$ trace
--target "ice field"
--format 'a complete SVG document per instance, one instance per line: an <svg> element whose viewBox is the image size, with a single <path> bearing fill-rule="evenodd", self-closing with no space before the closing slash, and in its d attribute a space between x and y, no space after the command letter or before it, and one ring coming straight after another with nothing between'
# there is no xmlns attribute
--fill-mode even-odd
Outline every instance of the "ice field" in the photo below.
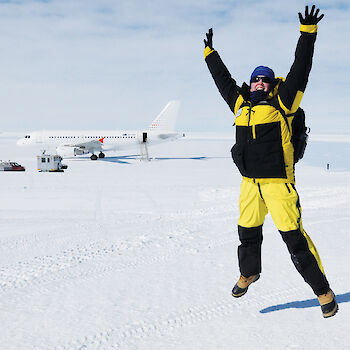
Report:
<svg viewBox="0 0 350 350"><path fill-rule="evenodd" d="M230 157L233 136L225 135L190 135L187 139L150 147L151 162L142 162L134 156L138 150L120 155L108 154L104 160L92 161L88 158L65 160L69 168L63 173L37 173L35 151L16 147L14 138L0 137L0 159L17 161L27 168L23 173L0 172L1 207L0 218L0 349L17 349L142 349L210 350L227 349L350 349L350 278L348 268L350 264L350 136L312 135L304 160L296 166L297 186L303 210L303 225L318 249L329 281L339 303L339 313L333 318L323 319L316 297L294 268L282 239L269 216L264 224L263 270L260 280L251 286L244 297L235 300L231 295L231 290L239 275L236 251L239 243L236 228L238 217L238 200L241 178ZM328 162L331 170L325 170Z"/></svg>

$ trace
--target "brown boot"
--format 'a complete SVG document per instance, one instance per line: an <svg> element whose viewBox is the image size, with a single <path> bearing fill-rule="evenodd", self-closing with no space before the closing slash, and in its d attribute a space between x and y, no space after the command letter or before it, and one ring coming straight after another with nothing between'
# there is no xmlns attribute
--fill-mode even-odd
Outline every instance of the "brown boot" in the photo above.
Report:
<svg viewBox="0 0 350 350"><path fill-rule="evenodd" d="M325 294L319 295L318 298L324 318L327 318L333 316L337 313L338 309L338 305L336 301L335 296L332 290L330 290Z"/></svg>
<svg viewBox="0 0 350 350"><path fill-rule="evenodd" d="M258 275L253 275L249 277L245 277L241 275L238 281L235 285L232 291L232 296L235 297L240 297L244 295L247 291L250 284L256 281L260 278L260 274L256 274Z"/></svg>

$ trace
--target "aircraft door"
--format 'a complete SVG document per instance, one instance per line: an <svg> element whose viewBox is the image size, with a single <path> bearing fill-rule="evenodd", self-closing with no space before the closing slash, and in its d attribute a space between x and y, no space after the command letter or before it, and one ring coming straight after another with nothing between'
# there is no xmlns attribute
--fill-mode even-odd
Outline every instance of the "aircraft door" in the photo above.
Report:
<svg viewBox="0 0 350 350"><path fill-rule="evenodd" d="M35 138L35 142L39 144L43 143L43 137L42 133L43 134L42 132L38 132Z"/></svg>

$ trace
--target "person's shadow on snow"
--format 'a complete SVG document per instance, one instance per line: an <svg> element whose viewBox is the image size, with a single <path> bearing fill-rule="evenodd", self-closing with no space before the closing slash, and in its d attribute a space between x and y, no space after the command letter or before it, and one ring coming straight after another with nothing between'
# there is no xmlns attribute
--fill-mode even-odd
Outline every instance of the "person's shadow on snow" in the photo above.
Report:
<svg viewBox="0 0 350 350"><path fill-rule="evenodd" d="M268 313L270 312L293 308L302 308L319 307L319 304L318 299L309 299L307 300L290 302L288 303L271 306L264 309L260 310L260 313ZM350 292L342 294L340 294L336 295L336 299L338 304L350 301Z"/></svg>

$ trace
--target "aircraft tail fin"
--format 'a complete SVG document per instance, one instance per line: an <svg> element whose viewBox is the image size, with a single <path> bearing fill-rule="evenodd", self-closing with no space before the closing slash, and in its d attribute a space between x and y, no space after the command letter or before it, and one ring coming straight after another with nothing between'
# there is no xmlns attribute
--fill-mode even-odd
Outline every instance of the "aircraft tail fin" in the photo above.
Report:
<svg viewBox="0 0 350 350"><path fill-rule="evenodd" d="M176 100L175 100L168 102L166 106L164 108L159 114L152 122L148 129L150 131L154 130L161 131L175 131L175 126L180 104L180 101Z"/></svg>

